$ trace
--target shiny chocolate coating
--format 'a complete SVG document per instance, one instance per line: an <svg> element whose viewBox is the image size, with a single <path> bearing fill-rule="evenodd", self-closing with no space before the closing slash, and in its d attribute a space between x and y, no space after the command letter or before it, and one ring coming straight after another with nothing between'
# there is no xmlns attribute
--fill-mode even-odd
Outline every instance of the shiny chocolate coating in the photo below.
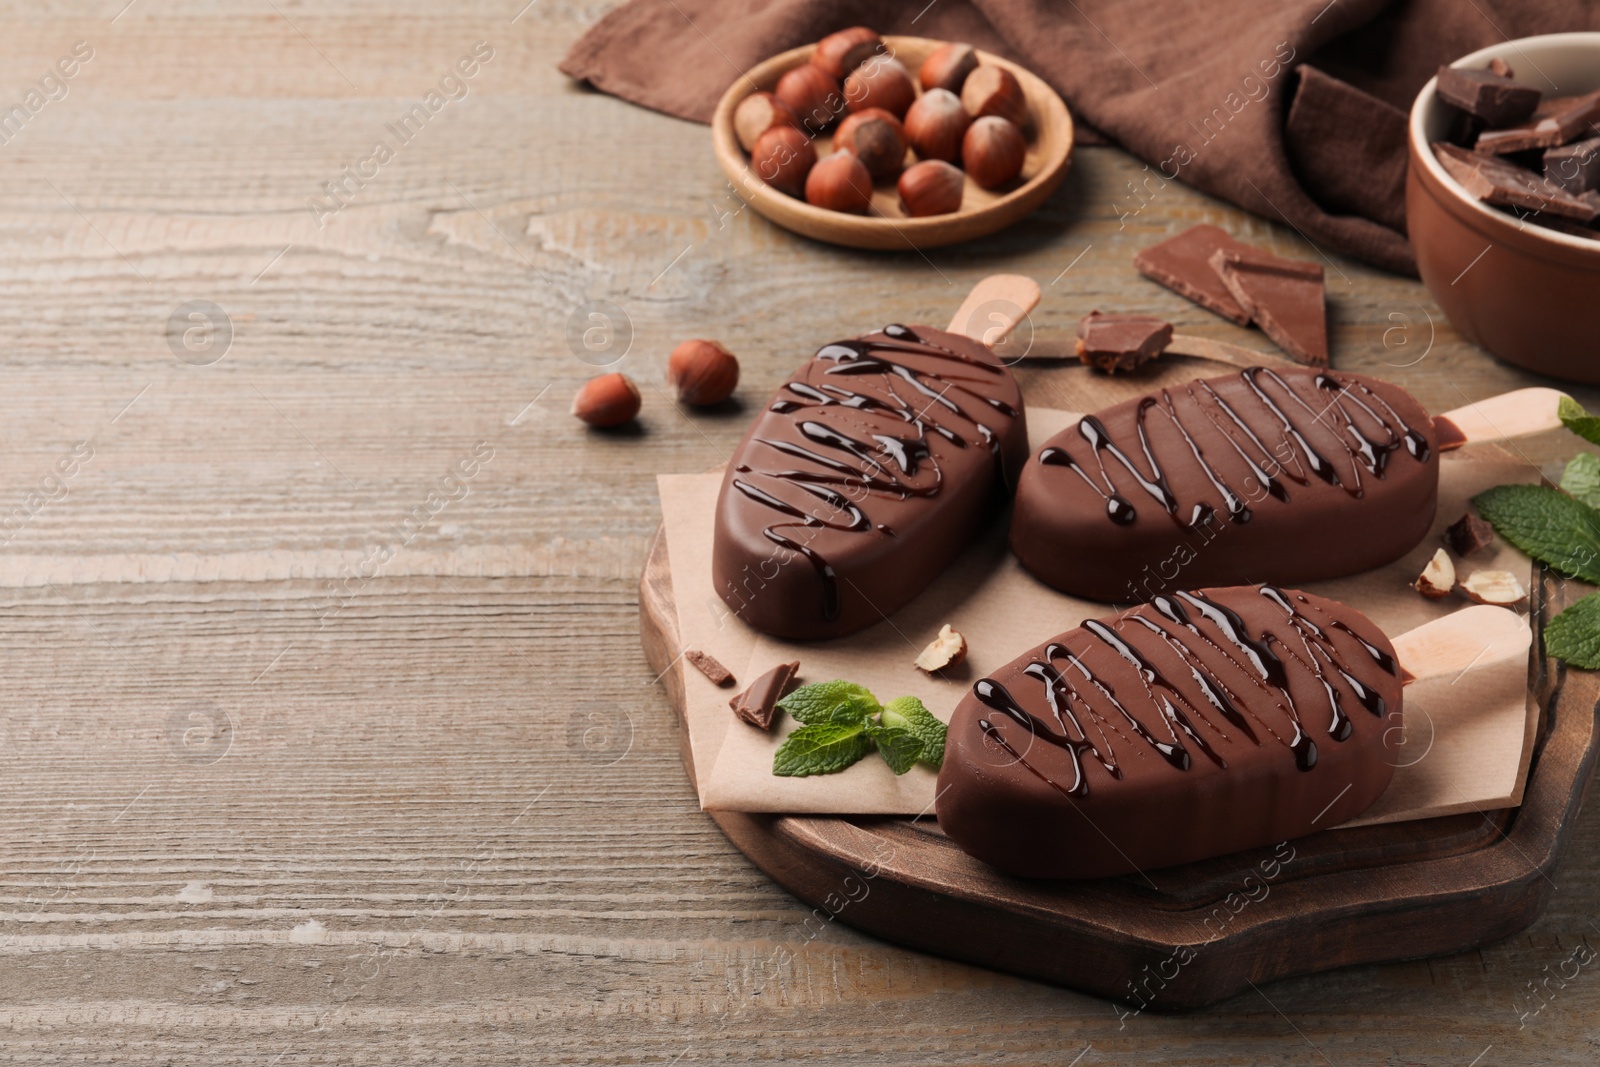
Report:
<svg viewBox="0 0 1600 1067"><path fill-rule="evenodd" d="M796 640L844 636L879 622L922 592L1004 507L1028 450L1020 389L1007 367L981 342L932 328L892 325L875 334L827 345L790 377L751 427L729 463L717 504L712 575L717 592L739 617L763 633Z"/></svg>
<svg viewBox="0 0 1600 1067"><path fill-rule="evenodd" d="M973 856L1011 874L1048 878L1094 878L1141 872L1266 845L1338 825L1367 809L1390 783L1401 733L1403 674L1388 638L1358 611L1328 599L1276 586L1238 586L1164 595L1112 618L1088 622L1027 652L976 684L954 711L938 785L937 815L942 831Z"/></svg>
<svg viewBox="0 0 1600 1067"><path fill-rule="evenodd" d="M1048 584L1072 595L1114 603L1135 603L1174 589L1253 582L1297 584L1367 571L1396 559L1418 544L1431 527L1437 501L1439 448L1431 418L1410 395L1398 387L1362 375L1305 368L1257 367L1160 390L1085 417L1048 441L1026 464L1019 485L1010 533L1012 550L1027 569Z"/></svg>

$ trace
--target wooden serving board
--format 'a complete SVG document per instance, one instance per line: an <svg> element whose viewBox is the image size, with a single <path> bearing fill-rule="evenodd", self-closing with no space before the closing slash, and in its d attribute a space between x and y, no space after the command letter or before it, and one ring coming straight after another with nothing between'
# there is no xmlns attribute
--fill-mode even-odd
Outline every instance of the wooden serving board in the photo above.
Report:
<svg viewBox="0 0 1600 1067"><path fill-rule="evenodd" d="M1554 869L1595 763L1600 674L1572 670L1541 655L1545 623L1589 590L1538 568L1532 581L1530 684L1542 712L1522 807L1321 833L1292 841L1282 853L1266 848L1157 872L1159 890L1137 876L1082 882L1047 882L1008 877L973 860L940 833L934 818L805 816L707 812L733 843L770 877L828 917L905 946L1122 1000L1133 1010L1172 1011L1214 1004L1256 983L1349 965L1457 952L1512 934L1535 920L1554 885ZM658 529L641 580L641 629L645 653L682 718L685 685L665 541ZM695 771L685 727L681 753L692 780Z"/></svg>

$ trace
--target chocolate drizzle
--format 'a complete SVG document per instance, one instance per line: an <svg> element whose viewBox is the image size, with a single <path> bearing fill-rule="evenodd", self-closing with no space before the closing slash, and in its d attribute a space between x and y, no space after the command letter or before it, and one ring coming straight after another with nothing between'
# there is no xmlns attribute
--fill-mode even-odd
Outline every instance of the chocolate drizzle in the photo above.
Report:
<svg viewBox="0 0 1600 1067"><path fill-rule="evenodd" d="M1191 748L1225 771L1229 764L1214 746L1236 734L1259 748L1268 739L1285 746L1299 771L1311 771L1318 762L1317 728L1327 744L1349 740L1353 729L1345 708L1346 696L1380 720L1386 712L1385 700L1334 645L1328 631L1340 630L1365 652L1371 668L1398 677L1395 659L1300 593L1267 585L1162 596L1107 623L1091 620L1075 631L1041 647L1018 673L1042 686L1049 719L1031 714L1001 681L985 677L974 686L973 696L995 714L977 720L984 738L1064 796L1083 800L1090 792L1084 757L1115 779L1124 777L1124 761L1150 751L1177 772L1192 769ZM1282 620L1255 634L1226 599L1260 595L1282 612ZM1290 666L1315 681L1326 726L1308 726L1313 712L1291 693ZM1109 654L1133 667L1142 692L1121 694L1091 663L1107 663ZM1029 756L1036 740L1068 753L1071 779L1059 782ZM1165 672L1164 663L1182 667L1176 681ZM1119 755L1122 741L1132 748Z"/></svg>
<svg viewBox="0 0 1600 1067"><path fill-rule="evenodd" d="M1039 464L1069 468L1105 501L1107 517L1118 526L1136 522L1137 507L1120 492L1110 473L1118 467L1182 529L1192 532L1211 525L1220 511L1234 524L1246 524L1254 517L1246 488L1252 481L1268 496L1286 504L1292 492L1286 482L1308 487L1313 477L1358 499L1365 494L1363 475L1383 479L1393 453L1402 450L1420 464L1429 459L1428 438L1405 422L1392 406L1365 383L1322 372L1255 367L1240 372L1249 405L1230 404L1207 380L1196 381L1176 391L1164 389L1137 402L1134 442L1119 442L1096 415L1084 416L1075 429L1089 451L1088 459L1077 459L1068 443L1047 447L1038 454ZM1215 502L1203 500L1184 512L1166 472L1174 460L1153 442L1147 425L1153 413L1162 417L1177 431L1179 447L1194 458L1215 496ZM1241 485L1232 484L1207 455L1185 419L1204 418L1219 432L1246 469ZM1331 459L1313 446L1307 435L1320 423L1344 456ZM1327 402L1313 407L1288 379L1308 381Z"/></svg>
<svg viewBox="0 0 1600 1067"><path fill-rule="evenodd" d="M738 463L731 486L750 500L794 521L776 521L762 530L766 539L809 560L822 582L822 618L833 621L840 613L839 579L828 559L791 531L803 528L895 537L894 530L869 518L865 503L873 494L899 500L938 496L945 481L932 440L936 438L957 449L985 447L993 457L999 484L1006 483L1000 436L978 416L977 403L1013 420L1021 413L1016 406L984 392L1006 381L1006 370L925 339L908 326L890 325L879 335L824 345L813 358L820 369L787 382L769 411L792 416L801 442L757 435L750 440L793 466ZM863 432L856 417L847 432L833 414L863 413L884 424L882 432ZM783 498L788 485L820 501L826 507L808 509Z"/></svg>

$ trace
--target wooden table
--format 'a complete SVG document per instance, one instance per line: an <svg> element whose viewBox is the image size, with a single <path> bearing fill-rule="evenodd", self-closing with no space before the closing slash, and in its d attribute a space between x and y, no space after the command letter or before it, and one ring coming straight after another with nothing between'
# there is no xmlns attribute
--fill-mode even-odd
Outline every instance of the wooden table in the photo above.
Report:
<svg viewBox="0 0 1600 1067"><path fill-rule="evenodd" d="M706 131L571 86L554 63L603 5L459 3L211 5L115 0L68 10L9 3L0 44L8 108L85 40L94 55L0 149L0 299L5 375L0 400L0 662L5 684L0 835L0 1060L219 1064L780 1061L930 1063L1593 1063L1600 984L1584 942L1599 939L1600 815L1581 821L1546 916L1525 934L1466 955L1281 982L1197 1016L1119 1018L1110 1003L879 944L834 923L813 936L805 909L752 868L700 812L679 761L674 717L639 653L635 583L657 516L654 475L720 463L749 411L686 415L661 390L665 352L684 336L718 336L744 360L743 403L756 403L818 342L894 320L942 322L972 280L1000 269L1045 282L1035 344L1061 347L1089 308L1158 312L1192 333L1265 345L1135 275L1131 250L1179 226L1209 220L1286 254L1315 255L1294 233L1173 185L1123 220L1140 166L1114 149L1082 150L1066 185L1034 219L989 241L928 255L866 255L808 243L737 210L712 160ZM1532 381L1459 340L1418 284L1330 258L1336 364L1392 377L1439 410ZM641 429L609 437L586 432L564 410L591 367L567 341L575 309L611 300L632 323L625 368L647 391ZM494 53L408 142L390 131L481 39ZM1071 406L1076 371L1028 371L1030 400ZM1555 435L1519 446L1546 469L1575 445ZM321 186L352 171L341 208ZM369 163L377 140L396 145L392 160Z"/></svg>

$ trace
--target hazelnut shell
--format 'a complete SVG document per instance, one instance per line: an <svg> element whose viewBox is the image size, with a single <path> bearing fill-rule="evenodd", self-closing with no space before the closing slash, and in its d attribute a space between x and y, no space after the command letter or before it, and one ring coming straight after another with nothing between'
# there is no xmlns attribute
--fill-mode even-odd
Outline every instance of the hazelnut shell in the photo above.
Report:
<svg viewBox="0 0 1600 1067"><path fill-rule="evenodd" d="M994 189L1013 181L1020 174L1026 155L1026 142L1020 130L1008 120L992 115L976 118L964 135L961 154L964 169L978 186L985 189Z"/></svg>
<svg viewBox="0 0 1600 1067"><path fill-rule="evenodd" d="M815 147L811 139L799 129L780 126L767 130L757 141L751 157L751 169L767 184L778 190L797 197L802 195L807 176L817 160Z"/></svg>
<svg viewBox="0 0 1600 1067"><path fill-rule="evenodd" d="M773 94L793 111L801 128L816 131L829 127L845 111L845 102L840 92L839 82L815 64L803 63L787 71L780 77Z"/></svg>
<svg viewBox="0 0 1600 1067"><path fill-rule="evenodd" d="M923 91L935 88L942 88L959 94L967 77L978 65L977 53L970 45L958 42L950 42L941 46L928 56L919 69L918 76Z"/></svg>
<svg viewBox="0 0 1600 1067"><path fill-rule="evenodd" d="M960 99L951 91L939 87L923 93L908 110L904 123L906 138L919 157L954 162L960 155L963 137L971 120Z"/></svg>
<svg viewBox="0 0 1600 1067"><path fill-rule="evenodd" d="M835 79L843 79L871 56L884 51L884 44L878 33L865 26L855 26L827 35L818 42L810 61Z"/></svg>
<svg viewBox="0 0 1600 1067"><path fill-rule="evenodd" d="M798 127L798 121L792 109L772 93L757 92L743 99L735 109L733 119L736 137L746 152L752 151L761 134L776 126Z"/></svg>
<svg viewBox="0 0 1600 1067"><path fill-rule="evenodd" d="M714 405L725 400L735 389L739 376L738 359L717 341L705 339L690 339L673 348L668 361L667 380L681 402L696 406Z"/></svg>
<svg viewBox="0 0 1600 1067"><path fill-rule="evenodd" d="M805 182L805 199L812 205L831 210L857 214L864 213L870 203L873 185L871 176L862 162L851 152L837 151L821 159L811 170Z"/></svg>
<svg viewBox="0 0 1600 1067"><path fill-rule="evenodd" d="M619 426L633 420L640 410L641 400L639 390L632 380L620 373L611 373L591 379L584 384L574 398L571 408L572 414L589 425L602 428Z"/></svg>
<svg viewBox="0 0 1600 1067"><path fill-rule="evenodd" d="M919 217L952 213L961 207L965 178L961 170L949 163L939 160L923 160L906 169L898 182L898 191L907 215Z"/></svg>
<svg viewBox="0 0 1600 1067"><path fill-rule="evenodd" d="M887 178L898 174L902 167L908 143L902 123L892 114L882 109L873 108L851 114L842 121L833 138L833 145L836 150L847 151L857 156L875 180Z"/></svg>
<svg viewBox="0 0 1600 1067"><path fill-rule="evenodd" d="M995 115L1009 120L1023 130L1028 126L1027 103L1019 82L1008 69L991 65L981 65L966 78L961 94L962 103L973 118L988 115Z"/></svg>
<svg viewBox="0 0 1600 1067"><path fill-rule="evenodd" d="M844 98L849 111L856 112L879 107L901 118L917 97L915 85L910 74L898 60L884 56L877 56L864 63L847 77L844 84Z"/></svg>

